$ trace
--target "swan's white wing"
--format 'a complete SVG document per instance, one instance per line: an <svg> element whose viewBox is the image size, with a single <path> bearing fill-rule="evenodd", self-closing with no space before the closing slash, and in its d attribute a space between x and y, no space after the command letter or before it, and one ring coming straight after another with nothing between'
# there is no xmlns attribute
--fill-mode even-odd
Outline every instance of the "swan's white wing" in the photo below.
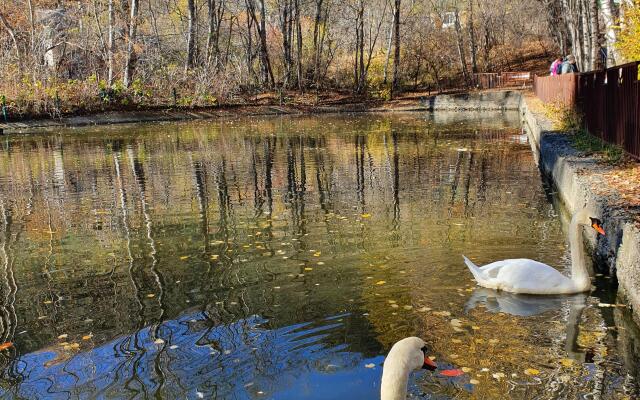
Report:
<svg viewBox="0 0 640 400"><path fill-rule="evenodd" d="M482 267L481 268L488 281L486 286L515 293L543 294L556 293L568 293L572 291L574 286L571 280L552 267L543 263L528 259L510 259L492 263Z"/></svg>
<svg viewBox="0 0 640 400"><path fill-rule="evenodd" d="M550 266L533 260L525 259L516 259L511 262L509 266L501 268L496 279L501 281L503 289L515 293L545 294L554 293L558 293L571 290L573 284L571 280L554 268Z"/></svg>

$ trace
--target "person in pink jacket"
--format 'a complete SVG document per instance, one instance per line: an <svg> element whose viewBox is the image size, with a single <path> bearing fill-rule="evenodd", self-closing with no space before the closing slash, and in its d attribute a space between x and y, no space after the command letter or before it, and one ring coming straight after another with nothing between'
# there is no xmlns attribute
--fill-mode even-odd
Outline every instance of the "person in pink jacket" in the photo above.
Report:
<svg viewBox="0 0 640 400"><path fill-rule="evenodd" d="M558 75L561 73L561 69L562 63L563 61L561 57L557 57L551 65L549 69L551 77L552 76Z"/></svg>

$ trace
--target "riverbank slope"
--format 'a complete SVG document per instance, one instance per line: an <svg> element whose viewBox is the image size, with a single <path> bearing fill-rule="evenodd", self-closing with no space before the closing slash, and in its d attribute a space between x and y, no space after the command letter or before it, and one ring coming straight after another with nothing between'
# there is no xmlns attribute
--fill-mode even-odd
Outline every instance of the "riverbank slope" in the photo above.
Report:
<svg viewBox="0 0 640 400"><path fill-rule="evenodd" d="M358 99L347 97L335 102L326 102L315 104L294 103L279 105L274 98L264 104L242 105L234 105L219 107L186 109L182 108L168 108L122 111L109 111L93 114L64 116L59 118L29 119L0 123L0 129L4 134L21 133L28 133L59 128L144 122L158 122L181 121L271 115L377 112L440 111L478 110L489 111L519 110L520 92L516 90L487 90L485 91L458 93L447 93L432 95L425 93L411 93L392 101L362 101Z"/></svg>

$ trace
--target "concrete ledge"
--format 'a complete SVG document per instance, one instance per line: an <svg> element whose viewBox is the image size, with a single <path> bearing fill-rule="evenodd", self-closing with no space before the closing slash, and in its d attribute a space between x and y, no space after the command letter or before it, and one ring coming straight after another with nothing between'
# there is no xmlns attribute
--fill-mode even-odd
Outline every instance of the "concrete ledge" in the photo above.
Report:
<svg viewBox="0 0 640 400"><path fill-rule="evenodd" d="M429 110L518 110L520 106L521 96L520 92L512 90L506 90L502 91L480 92L475 92L455 94L447 94L431 96L421 100L421 104Z"/></svg>
<svg viewBox="0 0 640 400"><path fill-rule="evenodd" d="M533 151L542 172L549 176L557 188L561 199L571 213L587 205L599 210L607 236L597 236L593 230L585 230L584 237L594 256L594 268L598 271L616 275L619 285L619 292L632 309L635 322L640 321L640 232L629 213L624 207L624 200L615 192L603 189L608 187L601 174L603 168L594 157L582 155L573 146L565 133L554 131L551 122L544 116L531 111L524 98L521 105L521 114L530 139Z"/></svg>

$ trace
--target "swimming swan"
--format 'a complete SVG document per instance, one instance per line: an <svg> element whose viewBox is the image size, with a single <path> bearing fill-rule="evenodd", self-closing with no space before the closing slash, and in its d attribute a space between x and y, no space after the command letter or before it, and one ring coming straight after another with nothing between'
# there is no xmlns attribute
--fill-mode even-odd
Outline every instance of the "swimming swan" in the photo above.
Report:
<svg viewBox="0 0 640 400"><path fill-rule="evenodd" d="M589 209L584 208L573 215L569 229L569 236L572 266L570 279L551 266L529 259L511 259L495 262L481 267L477 266L463 255L464 261L480 286L514 293L543 295L558 294L568 294L584 292L590 290L591 284L585 261L581 232L581 227L588 224L600 234L605 235L600 219L589 217Z"/></svg>
<svg viewBox="0 0 640 400"><path fill-rule="evenodd" d="M422 368L432 370L437 368L436 364L426 355L427 349L424 341L417 337L408 337L397 342L393 346L384 362L381 384L381 400L406 400L408 382L409 376L412 371Z"/></svg>

